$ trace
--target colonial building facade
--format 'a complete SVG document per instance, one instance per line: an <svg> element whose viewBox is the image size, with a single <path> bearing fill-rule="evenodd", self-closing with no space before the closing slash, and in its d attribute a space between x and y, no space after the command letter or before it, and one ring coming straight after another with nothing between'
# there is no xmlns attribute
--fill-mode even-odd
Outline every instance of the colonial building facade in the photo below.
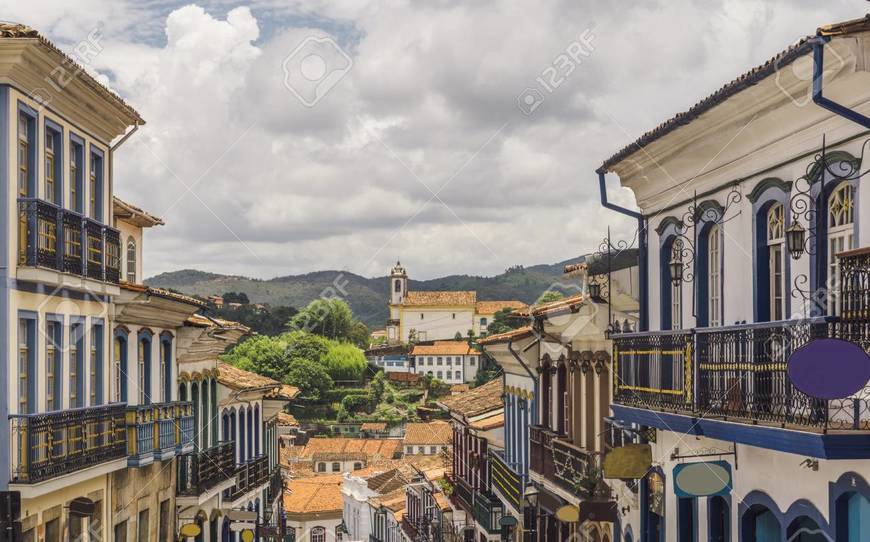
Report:
<svg viewBox="0 0 870 542"><path fill-rule="evenodd" d="M521 309L527 305L519 301L478 301L476 291L414 291L409 289L409 277L404 267L398 262L390 271L389 282L390 286L389 319L386 327L387 339L390 344L453 339L458 333L461 338L471 334L478 336L486 333L487 327L497 312L506 308Z"/></svg>
<svg viewBox="0 0 870 542"><path fill-rule="evenodd" d="M640 310L641 332L613 333L614 419L636 443L639 428L651 446L652 463L622 507L620 540L665 541L711 541L865 540L870 532L870 455L866 440L868 388L861 379L840 395L814 395L794 382L795 351L820 339L839 338L867 350L866 277L870 234L865 157L870 101L866 60L870 47L870 25L867 18L824 27L645 135L604 162L599 171L604 205L638 220L640 239L641 296L650 302ZM634 191L639 212L608 204L605 174L618 174L621 185ZM809 386L835 382L841 370L832 367ZM821 353L816 363L829 363L841 356Z"/></svg>

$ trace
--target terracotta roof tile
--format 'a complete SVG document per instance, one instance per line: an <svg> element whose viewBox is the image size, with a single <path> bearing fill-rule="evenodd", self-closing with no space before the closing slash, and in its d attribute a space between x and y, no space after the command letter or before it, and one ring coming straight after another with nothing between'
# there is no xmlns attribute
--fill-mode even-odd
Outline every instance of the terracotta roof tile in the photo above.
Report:
<svg viewBox="0 0 870 542"><path fill-rule="evenodd" d="M397 458L401 456L402 448L402 441L398 439L371 439L337 437L333 438L311 438L301 452L299 458L312 458L314 454L324 452L340 452L344 453L357 452L363 453L370 460Z"/></svg>
<svg viewBox="0 0 870 542"><path fill-rule="evenodd" d="M498 378L465 392L454 395L441 399L439 403L450 411L454 412L466 417L474 417L492 411L503 409L503 401L502 397L504 389L502 379Z"/></svg>
<svg viewBox="0 0 870 542"><path fill-rule="evenodd" d="M365 422L361 424L360 429L362 431L385 431L387 428L387 424L384 422Z"/></svg>
<svg viewBox="0 0 870 542"><path fill-rule="evenodd" d="M409 291L405 297L403 304L406 305L430 306L441 305L474 305L476 302L476 292L472 291Z"/></svg>
<svg viewBox="0 0 870 542"><path fill-rule="evenodd" d="M248 371L244 370L224 362L218 362L218 382L227 387L236 390L244 390L268 388L277 388L282 385L273 379Z"/></svg>
<svg viewBox="0 0 870 542"><path fill-rule="evenodd" d="M448 445L452 443L452 429L449 423L444 421L435 421L426 423L406 423L405 430L404 445Z"/></svg>
<svg viewBox="0 0 870 542"><path fill-rule="evenodd" d="M525 326L520 328L497 334L487 336L478 340L478 344L487 345L510 341L527 337L533 335L532 330L530 326Z"/></svg>
<svg viewBox="0 0 870 542"><path fill-rule="evenodd" d="M343 497L341 491L343 475L322 475L288 481L283 495L285 511L289 514L334 513L341 514L343 507Z"/></svg>
<svg viewBox="0 0 870 542"><path fill-rule="evenodd" d="M206 303L196 298L168 290L149 286L144 284L132 283L121 280L119 284L119 288L129 291L141 293L146 293L152 296L159 297L176 301L202 308L206 306Z"/></svg>
<svg viewBox="0 0 870 542"><path fill-rule="evenodd" d="M475 312L478 314L482 314L486 315L495 313L508 308L516 310L527 308L528 304L515 300L511 300L509 301L479 301L476 303Z"/></svg>
<svg viewBox="0 0 870 542"><path fill-rule="evenodd" d="M128 220L139 226L147 227L165 224L162 219L145 211L139 207L124 201L116 196L113 196L113 215L117 218Z"/></svg>
<svg viewBox="0 0 870 542"><path fill-rule="evenodd" d="M206 328L215 327L225 329L234 329L239 330L245 333L250 333L250 328L238 322L231 321L213 317L209 317L199 314L194 314L186 320L185 324L195 327L201 327Z"/></svg>
<svg viewBox="0 0 870 542"><path fill-rule="evenodd" d="M410 355L414 356L431 355L478 355L481 353L468 345L467 341L435 341L430 345L423 345L421 344L415 345Z"/></svg>
<svg viewBox="0 0 870 542"><path fill-rule="evenodd" d="M277 416L277 421L279 426L283 426L298 427L299 423L297 419L291 414L286 412L279 412Z"/></svg>
<svg viewBox="0 0 870 542"><path fill-rule="evenodd" d="M504 426L505 420L504 412L502 411L487 417L471 422L470 427L477 430L486 431Z"/></svg>
<svg viewBox="0 0 870 542"><path fill-rule="evenodd" d="M296 387L286 384L281 384L280 386L268 394L267 393L267 397L271 398L286 399L290 400L298 396L300 390Z"/></svg>
<svg viewBox="0 0 870 542"><path fill-rule="evenodd" d="M585 294L577 294L572 296L561 299L551 302L538 305L534 305L530 307L531 316L546 316L567 311L573 311L580 307L586 300Z"/></svg>

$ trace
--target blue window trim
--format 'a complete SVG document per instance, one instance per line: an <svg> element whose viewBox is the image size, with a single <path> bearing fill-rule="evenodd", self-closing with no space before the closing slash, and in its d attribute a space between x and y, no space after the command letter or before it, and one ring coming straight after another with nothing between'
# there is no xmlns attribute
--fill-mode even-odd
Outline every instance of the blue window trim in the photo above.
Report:
<svg viewBox="0 0 870 542"><path fill-rule="evenodd" d="M667 479L662 468L655 465L645 477L641 479L640 495L641 525L641 540L652 542L658 542L658 540L652 540L648 535L648 531L650 527L648 523L649 506L648 499L648 478L650 474L655 473L661 477L663 484L663 493L664 495L662 504L663 512L661 521L662 533L666 535L667 531Z"/></svg>
<svg viewBox="0 0 870 542"><path fill-rule="evenodd" d="M103 212L105 187L104 184L104 172L105 164L103 151L98 147L91 143L89 153L89 161L87 174L90 175L90 162L97 158L99 162L96 172L96 216L90 217L99 222L103 222Z"/></svg>
<svg viewBox="0 0 870 542"><path fill-rule="evenodd" d="M678 542L698 542L698 498L682 498L678 497L676 500L677 524L677 538ZM685 529L683 522L687 519L683 509L684 503L688 503L691 513L691 524L687 539L685 535Z"/></svg>
<svg viewBox="0 0 870 542"><path fill-rule="evenodd" d="M839 502L841 497L853 494L858 494L870 502L870 486L863 476L855 472L844 472L835 482L829 482L829 516L831 519L831 533L835 540L848 540L848 512L843 505L849 504ZM840 517L844 517L845 521L841 526Z"/></svg>
<svg viewBox="0 0 870 542"><path fill-rule="evenodd" d="M19 310L18 315L18 320L27 320L27 331L28 359L27 363L28 383L27 413L33 413L37 411L36 401L37 395L36 363L38 358L37 345L38 326L40 325L38 313L33 311ZM18 387L16 382L16 397L19 399L17 391ZM16 353L17 349L18 340L16 337ZM17 379L18 372L16 368L15 374ZM16 366L17 364L17 355L16 357Z"/></svg>
<svg viewBox="0 0 870 542"><path fill-rule="evenodd" d="M731 494L726 495L712 496L706 499L707 503L707 540L713 540L712 524L711 519L713 510L712 507L714 499L722 499L726 508L726 515L724 539L725 542L729 542L732 540L731 529L731 513L732 509Z"/></svg>
<svg viewBox="0 0 870 542"><path fill-rule="evenodd" d="M859 179L843 180L831 180L826 178L826 186L823 194L821 188L822 184L816 180L810 189L811 205L815 213L816 223L815 227L816 235L811 241L816 246L810 255L810 282L813 292L825 287L828 277L827 253L828 245L827 241L828 229L827 223L829 198L844 182L852 186L853 247L860 247L859 232L860 210L860 198ZM811 309L811 316L820 316L827 313L827 306L822 306L818 303L813 303ZM846 160L839 160L838 163Z"/></svg>
<svg viewBox="0 0 870 542"><path fill-rule="evenodd" d="M119 398L121 402L125 403L129 401L128 392L128 375L129 365L128 361L129 347L129 332L125 328L117 327L114 331L112 339L121 341L121 349L119 358L120 364L120 389Z"/></svg>
<svg viewBox="0 0 870 542"><path fill-rule="evenodd" d="M45 337L47 346L47 341L51 340L55 342L56 356L54 367L55 380L54 384L55 410L62 410L65 408L63 404L63 391L64 387L62 384L64 379L63 370L64 337L65 325L65 318L63 314L46 313L45 318L45 326L50 322L58 324L55 333L55 337L48 337L47 332ZM47 362L47 350L46 352L46 364Z"/></svg>
<svg viewBox="0 0 870 542"><path fill-rule="evenodd" d="M85 143L83 138L70 131L69 136L71 157L76 161L76 178L68 181L76 185L77 200L69 203L69 208L75 212L80 214L84 214L84 187L83 182L85 171L85 162L84 155Z"/></svg>
<svg viewBox="0 0 870 542"><path fill-rule="evenodd" d="M829 536L833 535L830 525L812 503L805 499L799 499L793 502L785 512L781 511L774 500L764 492L755 490L747 494L738 504L738 527L739 531L738 542L752 542L743 536L748 518L747 514L753 506L759 505L763 506L771 512L779 523L781 533L784 538L787 529L794 520L802 516L806 516L815 521L821 530Z"/></svg>
<svg viewBox="0 0 870 542"><path fill-rule="evenodd" d="M720 280L719 289L719 320L720 324L724 322L724 229L724 224L721 224L724 212L724 208L717 202L713 200L707 200L698 204L697 208L699 213L697 246L695 255L697 267L695 275L695 284L697 289L696 322L697 327L709 327L709 301L710 297L709 286L710 264L708 256L710 231L714 225L719 224L719 259L718 263Z"/></svg>
<svg viewBox="0 0 870 542"><path fill-rule="evenodd" d="M791 211L789 201L790 193L785 190L791 188L791 183L782 183L775 179L765 179L759 183L753 191L752 203L753 279L753 321L758 322L771 321L770 309L769 260L767 244L767 214L772 205L776 203L782 203L784 211L783 216L785 229L791 225ZM790 298L787 294L791 289L791 258L787 253L787 248L783 247L784 253L783 283L784 307L784 319L790 318L791 312Z"/></svg>
<svg viewBox="0 0 870 542"><path fill-rule="evenodd" d="M670 216L664 218L656 230L659 237L659 265L660 271L659 276L660 298L659 303L660 307L660 316L659 329L664 330L672 329L673 325L671 314L671 276L669 264L670 258L670 253L674 242L677 238L676 229L680 222L674 217ZM681 328L683 323L679 323Z"/></svg>
<svg viewBox="0 0 870 542"><path fill-rule="evenodd" d="M64 157L64 130L61 125L44 115L44 131L46 138L50 131L54 140L55 153L54 171L55 177L55 202L59 207L63 207L63 199L65 194L64 171L63 165L66 163ZM45 168L45 164L43 160L43 169ZM44 175L48 172L43 171Z"/></svg>
<svg viewBox="0 0 870 542"><path fill-rule="evenodd" d="M85 407L85 401L84 382L90 375L84 370L85 364L85 334L86 318L82 316L70 316L69 331L70 342L75 341L76 345L76 360L69 359L70 364L75 363L77 379L76 384L76 404L70 404L70 408Z"/></svg>
<svg viewBox="0 0 870 542"><path fill-rule="evenodd" d="M164 367L164 373L162 377L165 383L163 402L172 402L171 394L174 371L173 348L173 341L174 337L170 331L163 331L160 335L160 350L159 354Z"/></svg>
<svg viewBox="0 0 870 542"><path fill-rule="evenodd" d="M253 440L254 452L254 457L259 456L261 448L260 445L260 412L259 405L255 405L254 410L254 436Z"/></svg>
<svg viewBox="0 0 870 542"><path fill-rule="evenodd" d="M96 390L94 396L95 405L100 405L105 403L104 389L105 387L105 325L103 318L92 317L90 329L91 335L90 340L94 341L96 346Z"/></svg>
<svg viewBox="0 0 870 542"><path fill-rule="evenodd" d="M138 373L139 349L144 349L144 375L139 375L138 385L142 386L141 392L144 399L144 404L152 404L152 345L153 332L150 329L144 328L138 331L137 336L137 371Z"/></svg>
<svg viewBox="0 0 870 542"><path fill-rule="evenodd" d="M34 109L19 100L15 124L16 130L15 149L16 147L16 173L15 178L17 183L18 159L17 154L17 144L19 136L18 131L18 115L23 114L29 118L28 125L29 130L28 139L28 143L29 157L31 166L28 173L28 197L38 197L37 177L36 173L40 168L38 161L37 144L38 140L37 136L38 129L39 113ZM15 193L17 194L17 184L16 185Z"/></svg>

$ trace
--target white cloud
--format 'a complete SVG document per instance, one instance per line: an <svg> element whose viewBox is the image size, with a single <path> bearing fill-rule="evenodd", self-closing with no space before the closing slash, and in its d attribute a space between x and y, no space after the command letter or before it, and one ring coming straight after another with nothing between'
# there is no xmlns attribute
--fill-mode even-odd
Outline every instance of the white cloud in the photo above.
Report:
<svg viewBox="0 0 870 542"><path fill-rule="evenodd" d="M101 25L107 41L95 65L149 122L116 156L117 193L164 217L168 225L148 233L145 270L150 274L184 267L265 277L329 268L343 268L369 275L384 273L398 256L416 277L453 273L490 274L511 265L559 261L596 248L609 223L625 237L633 232L632 222L600 208L594 169L608 156L639 135L780 50L821 23L861 14L845 0L827 3L729 0L714 2L600 2L568 0L460 1L364 0L255 1L249 7L158 4L147 8L104 0L87 0L87 9L62 3L12 2L8 17L24 21L68 46L83 38L94 25ZM283 59L306 37L331 35L354 60L350 72L313 108L305 107L284 87ZM530 118L516 110L516 96L588 28L594 35L594 51ZM612 188L611 198L630 205L631 194Z"/></svg>

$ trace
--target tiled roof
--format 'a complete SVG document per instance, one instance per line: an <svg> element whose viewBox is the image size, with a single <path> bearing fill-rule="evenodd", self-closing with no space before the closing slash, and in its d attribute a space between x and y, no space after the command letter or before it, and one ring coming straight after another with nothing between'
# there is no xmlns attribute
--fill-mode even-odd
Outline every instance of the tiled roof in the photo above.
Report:
<svg viewBox="0 0 870 542"><path fill-rule="evenodd" d="M606 160L597 171L602 172L610 171L614 166L649 144L696 119L701 115L742 91L777 73L777 71L789 65L802 56L811 52L813 36L806 36L762 64L751 69L725 85L687 110L680 113L639 137L635 142L623 148ZM817 29L817 35L843 35L870 30L870 14L862 18L824 26Z"/></svg>
<svg viewBox="0 0 870 542"><path fill-rule="evenodd" d="M113 103L136 120L138 124L145 124L144 120L135 109L125 102L122 98L92 77L87 70L62 51L50 41L41 35L35 30L25 25L11 22L0 21L0 38L27 39L35 39L42 46L51 52L62 57L64 65L75 68L67 70L77 75L84 84L105 99Z"/></svg>
<svg viewBox="0 0 870 542"><path fill-rule="evenodd" d="M386 493L379 497L373 497L369 499L369 503L375 507L383 506L395 513L399 513L405 511L406 499L406 490L404 487L388 493Z"/></svg>
<svg viewBox="0 0 870 542"><path fill-rule="evenodd" d="M280 387L280 383L270 378L248 371L239 368L224 362L218 362L218 382L227 387L236 390L247 390L268 388L272 387L276 388Z"/></svg>
<svg viewBox="0 0 870 542"><path fill-rule="evenodd" d="M341 491L343 476L339 475L329 475L315 476L292 480L287 483L283 497L285 511L289 514L336 513L340 514L343 508L343 497Z"/></svg>
<svg viewBox="0 0 870 542"><path fill-rule="evenodd" d="M533 334L532 330L530 326L525 326L520 328L497 334L487 336L478 340L478 343L482 345L487 345L510 341L511 340L515 340L530 336Z"/></svg>
<svg viewBox="0 0 870 542"><path fill-rule="evenodd" d="M162 219L145 211L137 206L124 201L113 195L113 215L117 218L125 219L130 221L139 226L147 227L159 225L165 225Z"/></svg>
<svg viewBox="0 0 870 542"><path fill-rule="evenodd" d="M186 324L191 326L207 328L214 327L225 329L236 329L246 333L250 333L250 328L241 323L217 318L204 316L200 314L195 314L187 319Z"/></svg>
<svg viewBox="0 0 870 542"><path fill-rule="evenodd" d="M311 460L315 462L320 461L364 461L368 459L368 455L364 452L360 451L345 452L335 451L320 451L322 452L317 452L311 455Z"/></svg>
<svg viewBox="0 0 870 542"><path fill-rule="evenodd" d="M502 395L504 390L502 378L497 378L489 382L463 393L452 395L440 400L440 404L445 408L467 418L478 416L488 412L503 409Z"/></svg>
<svg viewBox="0 0 870 542"><path fill-rule="evenodd" d="M293 399L298 396L299 392L300 392L299 388L286 384L281 384L280 386L267 394L266 397L270 398L287 399Z"/></svg>
<svg viewBox="0 0 870 542"><path fill-rule="evenodd" d="M584 271L588 268L586 263L576 263L572 264L565 265L563 272L566 274L570 274L579 271Z"/></svg>
<svg viewBox="0 0 870 542"><path fill-rule="evenodd" d="M406 423L405 430L404 445L449 445L452 441L452 429L449 423L444 421L435 421L426 423Z"/></svg>
<svg viewBox="0 0 870 542"><path fill-rule="evenodd" d="M361 424L360 429L362 431L385 431L387 428L387 424L384 422L365 422Z"/></svg>
<svg viewBox="0 0 870 542"><path fill-rule="evenodd" d="M470 427L477 430L486 431L504 426L505 419L503 410L502 411L487 417L471 422Z"/></svg>
<svg viewBox="0 0 870 542"><path fill-rule="evenodd" d="M446 496L440 492L434 494L435 501L439 506L439 510L446 511L451 509L450 503Z"/></svg>
<svg viewBox="0 0 870 542"><path fill-rule="evenodd" d="M477 301L475 308L475 312L478 314L482 314L486 315L495 313L508 308L516 310L526 308L528 304L515 300L511 300L509 301Z"/></svg>
<svg viewBox="0 0 870 542"><path fill-rule="evenodd" d="M314 454L324 452L359 452L364 453L368 459L392 459L400 456L402 449L402 441L398 439L369 439L337 437L333 438L311 438L301 452L300 458L311 458Z"/></svg>
<svg viewBox="0 0 870 542"><path fill-rule="evenodd" d="M544 304L534 305L530 308L531 316L545 316L568 311L573 311L580 307L585 301L587 297L583 294L578 294Z"/></svg>
<svg viewBox="0 0 870 542"><path fill-rule="evenodd" d="M438 306L448 305L452 306L461 305L474 305L476 302L476 292L472 291L409 291L406 295L403 302L404 305L415 305Z"/></svg>
<svg viewBox="0 0 870 542"><path fill-rule="evenodd" d="M186 295L160 288L153 287L142 284L120 281L119 285L121 289L139 293L146 293L152 296L159 297L192 305L199 307L205 307L206 303L198 299Z"/></svg>
<svg viewBox="0 0 870 542"><path fill-rule="evenodd" d="M286 412L279 412L277 416L277 422L279 426L299 427L299 423L297 419L291 414Z"/></svg>
<svg viewBox="0 0 870 542"><path fill-rule="evenodd" d="M459 393L466 392L470 390L470 388L469 384L454 384L450 386L450 392L454 394Z"/></svg>
<svg viewBox="0 0 870 542"><path fill-rule="evenodd" d="M477 355L481 353L474 349L465 341L435 341L430 345L423 345L421 344L415 345L411 353L412 356L431 355Z"/></svg>

